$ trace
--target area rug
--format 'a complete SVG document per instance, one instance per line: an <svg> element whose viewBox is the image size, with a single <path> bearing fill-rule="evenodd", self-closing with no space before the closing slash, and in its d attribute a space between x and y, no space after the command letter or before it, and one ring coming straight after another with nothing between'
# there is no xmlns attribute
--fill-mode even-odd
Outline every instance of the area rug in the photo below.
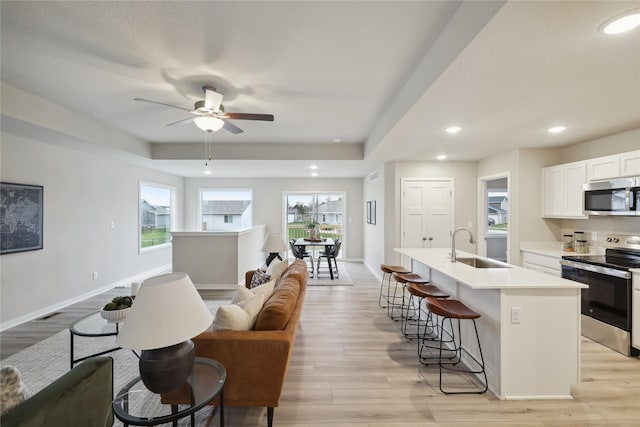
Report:
<svg viewBox="0 0 640 427"><path fill-rule="evenodd" d="M21 373L30 395L34 394L70 370L70 333L67 329L42 341L0 361L0 366L15 366ZM114 358L114 394L118 393L130 380L139 375L138 358L129 350L121 349L104 355ZM78 358L116 347L114 336L104 337L87 337L75 336L74 341L74 357ZM211 312L215 313L218 307L231 301L228 300L217 300L215 301L205 301ZM170 412L170 407L152 402L157 415ZM149 405L149 402L140 402L139 405ZM202 417L209 411L204 411ZM113 425L122 425L117 422Z"/></svg>
<svg viewBox="0 0 640 427"><path fill-rule="evenodd" d="M319 278L309 278L308 286L353 286L354 284L347 270L346 266L342 263L338 263L339 277L334 277L332 281L329 275L328 268L325 263L321 268L321 274Z"/></svg>

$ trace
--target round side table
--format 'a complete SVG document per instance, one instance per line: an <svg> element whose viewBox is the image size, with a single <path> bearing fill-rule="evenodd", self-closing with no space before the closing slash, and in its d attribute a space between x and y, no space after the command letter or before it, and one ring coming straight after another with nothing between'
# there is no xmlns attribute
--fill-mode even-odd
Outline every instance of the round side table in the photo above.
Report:
<svg viewBox="0 0 640 427"><path fill-rule="evenodd" d="M125 427L130 425L141 426L153 426L171 422L175 426L180 419L191 416L191 426L194 426L195 413L204 407L217 397L219 397L219 405L215 410L220 410L220 426L224 427L224 411L223 388L226 378L226 371L223 365L211 359L196 357L193 369L186 383L182 386L191 395L191 403L183 405L171 404L171 412L165 409L166 405L161 404L161 395L149 391L138 376L125 385L114 400L112 405L115 417L123 422Z"/></svg>

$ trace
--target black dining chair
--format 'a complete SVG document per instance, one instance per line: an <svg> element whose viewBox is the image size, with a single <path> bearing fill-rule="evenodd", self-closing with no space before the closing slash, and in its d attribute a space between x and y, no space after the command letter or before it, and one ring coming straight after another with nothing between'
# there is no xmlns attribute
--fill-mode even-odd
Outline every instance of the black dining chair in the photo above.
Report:
<svg viewBox="0 0 640 427"><path fill-rule="evenodd" d="M291 250L295 258L300 259L309 258L311 265L310 276L313 277L314 273L314 262L312 254L308 251L306 251L306 246L302 245L295 245L295 239L291 239L290 244Z"/></svg>
<svg viewBox="0 0 640 427"><path fill-rule="evenodd" d="M325 245L325 250L320 252L318 258L316 265L319 271L320 265L320 258L326 258L329 268L330 276L332 280L334 277L339 278L339 272L336 259L339 253L342 241L339 239L334 240L334 245Z"/></svg>

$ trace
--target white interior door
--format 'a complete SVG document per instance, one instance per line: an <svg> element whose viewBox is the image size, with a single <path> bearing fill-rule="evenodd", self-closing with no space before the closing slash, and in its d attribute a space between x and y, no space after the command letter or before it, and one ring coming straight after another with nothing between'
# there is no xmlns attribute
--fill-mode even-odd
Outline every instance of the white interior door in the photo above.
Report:
<svg viewBox="0 0 640 427"><path fill-rule="evenodd" d="M404 180L402 194L402 235L401 247L425 248L448 247L450 243L450 236L452 225L452 200L452 180Z"/></svg>

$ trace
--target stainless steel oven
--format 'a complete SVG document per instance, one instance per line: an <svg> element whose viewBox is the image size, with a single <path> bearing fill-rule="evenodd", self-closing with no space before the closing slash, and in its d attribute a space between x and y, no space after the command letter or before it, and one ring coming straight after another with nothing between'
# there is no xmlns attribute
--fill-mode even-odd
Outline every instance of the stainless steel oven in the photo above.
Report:
<svg viewBox="0 0 640 427"><path fill-rule="evenodd" d="M562 269L562 277L586 284L590 287L581 291L582 334L583 335L626 355L637 355L639 351L631 346L632 322L632 275L629 268L640 268L640 250L618 247L620 248L607 248L605 255L587 256L563 256L561 261ZM619 241L625 237L610 237L611 241Z"/></svg>

